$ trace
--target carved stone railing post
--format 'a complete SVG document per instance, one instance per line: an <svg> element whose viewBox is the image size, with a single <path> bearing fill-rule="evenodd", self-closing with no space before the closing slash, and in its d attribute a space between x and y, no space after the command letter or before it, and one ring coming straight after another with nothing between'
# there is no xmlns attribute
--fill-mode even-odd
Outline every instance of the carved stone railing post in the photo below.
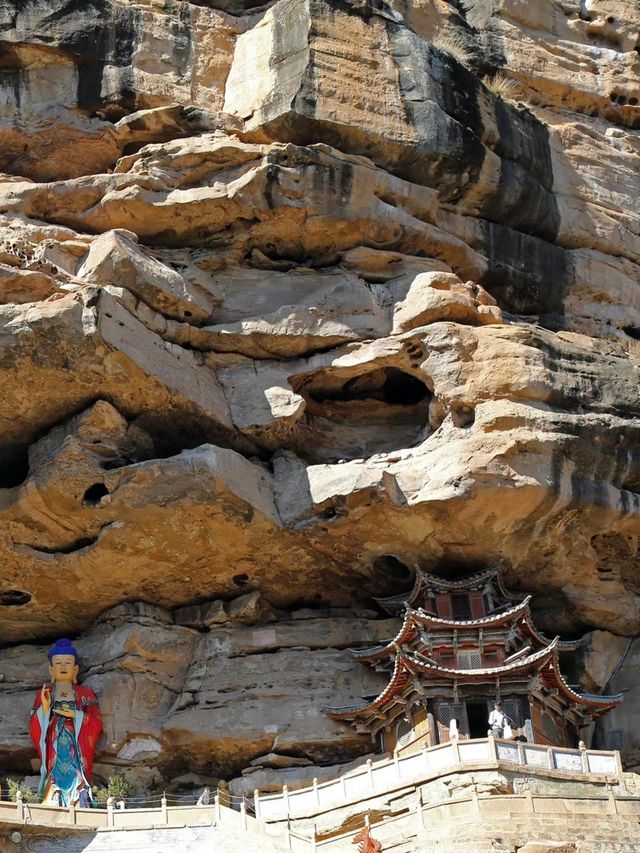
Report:
<svg viewBox="0 0 640 853"><path fill-rule="evenodd" d="M581 757L582 773L589 774L590 770L588 756L587 752L586 745L582 739L579 744L579 748Z"/></svg>
<svg viewBox="0 0 640 853"><path fill-rule="evenodd" d="M450 740L451 747L452 745L453 764L457 766L462 764L459 746L457 737Z"/></svg>
<svg viewBox="0 0 640 853"><path fill-rule="evenodd" d="M489 746L489 752L490 760L494 761L498 761L498 755L496 742L493 734L488 734L487 739Z"/></svg>
<svg viewBox="0 0 640 853"><path fill-rule="evenodd" d="M555 762L553 750L552 746L547 746L547 753L548 769L555 769Z"/></svg>
<svg viewBox="0 0 640 853"><path fill-rule="evenodd" d="M161 800L161 816L162 822L166 825L168 825L168 811L167 804L166 793L163 793Z"/></svg>
<svg viewBox="0 0 640 853"><path fill-rule="evenodd" d="M260 819L261 815L260 807L260 803L259 790L255 788L254 793L254 807L255 815L256 819Z"/></svg>

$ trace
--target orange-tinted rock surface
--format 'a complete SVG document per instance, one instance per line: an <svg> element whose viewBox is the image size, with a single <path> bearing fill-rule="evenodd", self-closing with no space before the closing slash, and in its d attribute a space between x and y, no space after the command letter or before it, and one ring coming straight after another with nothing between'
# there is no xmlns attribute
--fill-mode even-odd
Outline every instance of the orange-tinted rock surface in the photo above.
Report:
<svg viewBox="0 0 640 853"><path fill-rule="evenodd" d="M444 574L500 563L509 586L534 593L537 621L549 634L586 635L582 679L592 691L606 687L630 639L640 634L640 414L638 404L640 337L640 20L633 0L513 2L280 0L269 4L44 0L0 4L0 641L0 704L22 710L0 729L0 768L28 770L28 745L21 728L31 684L32 646L67 633L77 637L91 686L100 693L108 731L100 759L173 776L187 771L232 776L267 755L250 776L305 781L372 749L371 742L324 718L320 707L375 692L343 649L392 635L371 599L408 587L415 565ZM634 765L637 755L631 702L600 735L618 731ZM638 663L630 652L615 678L632 682ZM313 762L283 769L279 755ZM309 620L291 618L307 607Z"/></svg>

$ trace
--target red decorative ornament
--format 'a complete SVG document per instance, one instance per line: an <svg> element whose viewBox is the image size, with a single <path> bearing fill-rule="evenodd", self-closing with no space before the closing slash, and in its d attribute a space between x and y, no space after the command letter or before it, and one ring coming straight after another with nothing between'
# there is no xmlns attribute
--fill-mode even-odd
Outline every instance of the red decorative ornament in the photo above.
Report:
<svg viewBox="0 0 640 853"><path fill-rule="evenodd" d="M355 837L352 842L354 844L359 844L358 853L382 853L382 844L371 837L369 824L367 824Z"/></svg>

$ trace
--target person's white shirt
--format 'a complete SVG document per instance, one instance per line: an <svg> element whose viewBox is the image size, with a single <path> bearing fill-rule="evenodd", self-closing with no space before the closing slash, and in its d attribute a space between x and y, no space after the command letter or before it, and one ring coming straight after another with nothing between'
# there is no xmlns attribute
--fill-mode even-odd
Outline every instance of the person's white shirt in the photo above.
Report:
<svg viewBox="0 0 640 853"><path fill-rule="evenodd" d="M503 712L495 709L493 709L490 714L489 719L489 726L493 727L497 727L504 728L507 722L507 719Z"/></svg>

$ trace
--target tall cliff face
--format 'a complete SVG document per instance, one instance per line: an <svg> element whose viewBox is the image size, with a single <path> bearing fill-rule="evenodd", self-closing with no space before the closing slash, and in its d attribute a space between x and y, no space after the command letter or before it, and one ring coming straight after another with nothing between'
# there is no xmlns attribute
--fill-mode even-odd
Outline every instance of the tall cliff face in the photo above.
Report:
<svg viewBox="0 0 640 853"><path fill-rule="evenodd" d="M366 752L371 743L323 717L320 707L376 691L343 649L394 633L371 607L372 597L406 588L415 565L446 574L501 562L510 586L534 593L539 621L548 632L605 637L607 666L586 665L590 688L604 688L639 625L640 425L637 384L640 349L640 20L634 0L490 0L280 0L274 3L86 0L27 2L0 2L0 638L0 698L11 721L0 734L0 764L25 769L30 753L23 725L32 691L42 679L39 644L64 633L80 637L86 676L101 695L108 726L102 761L145 768L155 778L188 770L232 776L248 765L335 764ZM255 770L246 786L280 781L295 771ZM621 710L616 729L629 734L631 717Z"/></svg>

